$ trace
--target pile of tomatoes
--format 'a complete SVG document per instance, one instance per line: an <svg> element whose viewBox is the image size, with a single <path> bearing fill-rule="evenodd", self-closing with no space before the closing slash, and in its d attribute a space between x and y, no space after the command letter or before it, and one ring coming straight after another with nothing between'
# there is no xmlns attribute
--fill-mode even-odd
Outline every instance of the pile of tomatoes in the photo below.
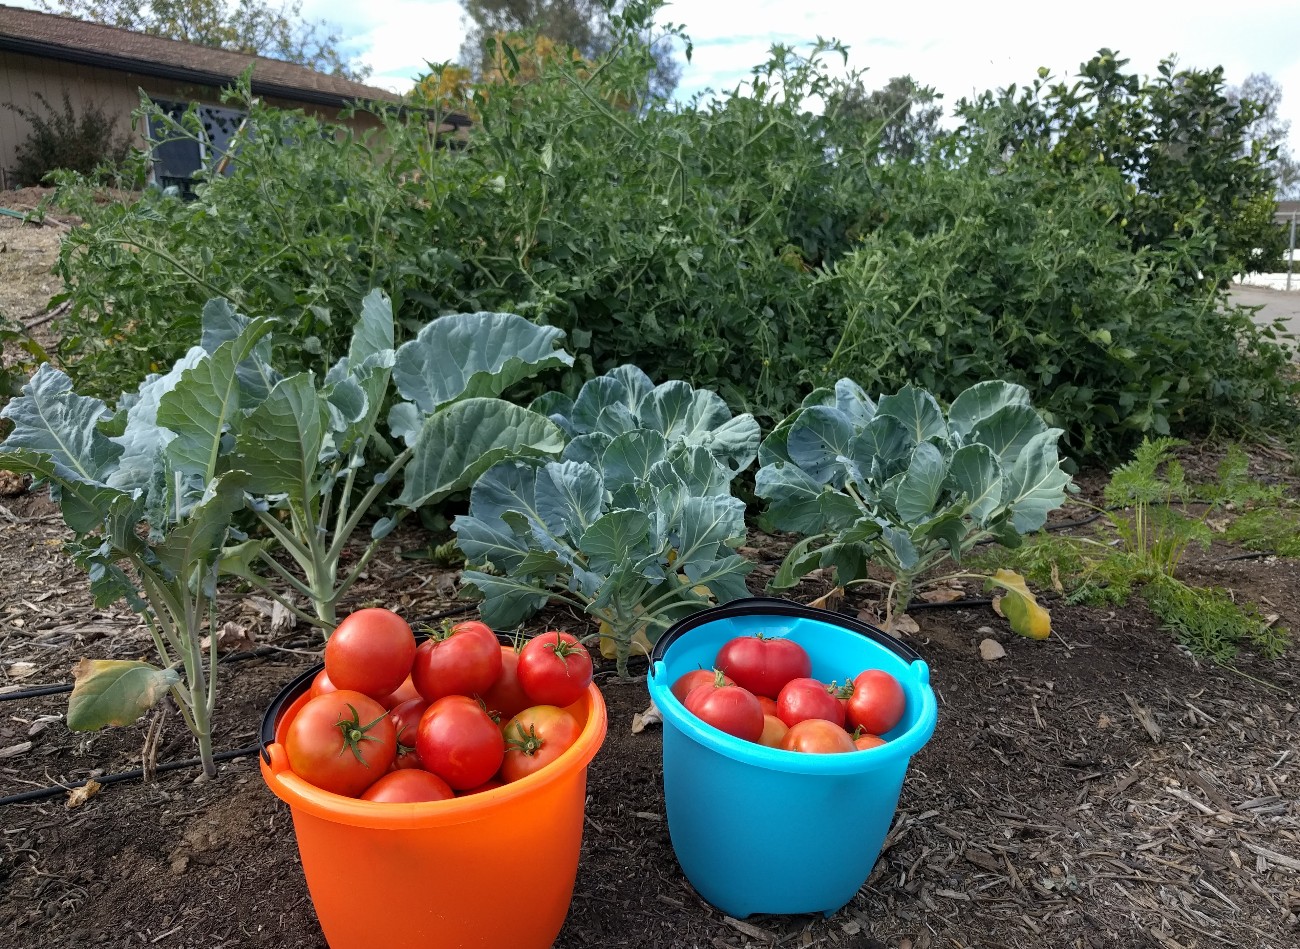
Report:
<svg viewBox="0 0 1300 949"><path fill-rule="evenodd" d="M695 716L728 734L773 748L810 753L852 752L886 744L883 736L901 721L906 709L906 695L897 678L879 668L862 671L841 685L811 678L811 660L802 646L790 639L757 635L732 638L720 648L712 669L697 669L680 676L671 687L672 694Z"/></svg>
<svg viewBox="0 0 1300 949"><path fill-rule="evenodd" d="M433 630L421 645L403 618L384 608L369 608L352 613L339 624L325 647L325 668L312 683L311 696L290 722L283 739L290 769L309 783L331 792L377 802L435 801L488 790L525 777L550 764L577 740L584 724L566 708L584 696L594 676L591 655L572 634L548 630L517 647L500 645L491 629L481 622L467 621Z"/></svg>

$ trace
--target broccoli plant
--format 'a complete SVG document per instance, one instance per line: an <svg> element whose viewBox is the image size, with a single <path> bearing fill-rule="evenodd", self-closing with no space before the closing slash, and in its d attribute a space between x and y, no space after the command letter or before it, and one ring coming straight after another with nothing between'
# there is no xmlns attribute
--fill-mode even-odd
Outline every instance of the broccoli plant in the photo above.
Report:
<svg viewBox="0 0 1300 949"><path fill-rule="evenodd" d="M786 589L815 568L832 568L838 587L875 583L886 590L886 618L906 609L921 577L948 557L960 565L965 555L982 540L1017 546L1023 534L1041 528L1049 512L1061 504L1072 481L1060 464L1056 444L1062 430L1049 428L1031 406L1025 388L1001 381L980 383L959 394L945 414L929 392L909 386L874 403L854 381L841 378L833 388L813 391L798 411L781 422L762 444L755 491L769 502L766 517L774 528L806 535L791 549L771 585ZM1020 578L1002 571L989 581L1005 590L1005 607L1014 629L1029 635L1046 636L1045 612L1031 602ZM869 562L887 568L894 578L887 584L866 575Z"/></svg>
<svg viewBox="0 0 1300 949"><path fill-rule="evenodd" d="M529 408L553 419L576 444L571 454L588 460L603 453L615 437L640 429L661 434L669 446L703 447L734 476L749 467L755 459L762 432L751 414L734 415L720 396L709 390L695 389L683 381L674 380L655 386L650 378L636 366L625 365L586 382L575 400L561 393L546 393L534 401Z"/></svg>
<svg viewBox="0 0 1300 949"><path fill-rule="evenodd" d="M506 462L492 467L471 489L469 515L457 517L452 526L469 563L478 567L464 572L463 582L484 597L480 610L485 621L498 628L514 626L553 599L574 605L606 625L612 634L619 673L625 675L633 637L640 630L653 642L672 622L702 607L748 595L743 578L753 567L732 549L745 539L744 503L730 495L731 471L716 462L707 447L672 444L659 431L631 430L608 439L607 444L571 442L559 462Z"/></svg>

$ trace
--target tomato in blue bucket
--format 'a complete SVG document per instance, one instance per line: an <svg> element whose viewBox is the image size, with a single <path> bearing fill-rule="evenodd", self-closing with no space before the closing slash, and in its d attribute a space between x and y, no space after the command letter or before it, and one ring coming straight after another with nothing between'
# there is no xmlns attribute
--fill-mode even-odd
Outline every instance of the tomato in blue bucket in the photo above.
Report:
<svg viewBox="0 0 1300 949"><path fill-rule="evenodd" d="M834 913L848 903L870 875L891 823L911 757L932 737L938 715L927 664L908 645L850 617L776 598L748 598L692 615L666 631L652 651L649 690L664 719L663 766L668 830L677 859L688 880L705 900L736 918L762 914ZM692 716L671 692L671 684L691 669L711 667L719 649L731 638L757 634L788 637L803 646L812 660L812 676L827 681L879 668L898 678L907 698L903 717L878 747L844 754L813 755L767 747L725 734ZM756 813L769 815L771 819L755 820Z"/></svg>

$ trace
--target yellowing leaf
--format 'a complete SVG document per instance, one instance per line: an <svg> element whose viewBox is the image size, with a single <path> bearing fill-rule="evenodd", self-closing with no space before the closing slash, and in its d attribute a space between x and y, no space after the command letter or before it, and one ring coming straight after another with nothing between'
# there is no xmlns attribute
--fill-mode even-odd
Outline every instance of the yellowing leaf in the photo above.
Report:
<svg viewBox="0 0 1300 949"><path fill-rule="evenodd" d="M133 723L157 703L180 678L175 670L158 668L146 662L113 660L91 660L82 658L74 668L74 688L69 698L67 724L70 730L93 730L109 725L124 725Z"/></svg>
<svg viewBox="0 0 1300 949"><path fill-rule="evenodd" d="M1040 605L1027 587L1023 576L1013 571L1000 569L985 582L985 591L995 587L1005 591L1000 600L1000 611L1007 619L1013 631L1033 639L1046 639L1051 633L1050 613Z"/></svg>

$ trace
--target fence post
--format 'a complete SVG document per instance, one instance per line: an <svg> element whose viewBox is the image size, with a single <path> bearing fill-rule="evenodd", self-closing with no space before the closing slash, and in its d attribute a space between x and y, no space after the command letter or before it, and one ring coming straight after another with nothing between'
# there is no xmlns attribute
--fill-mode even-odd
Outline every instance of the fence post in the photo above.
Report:
<svg viewBox="0 0 1300 949"><path fill-rule="evenodd" d="M1296 244L1296 220L1297 214L1294 210L1291 215L1289 244L1288 265L1286 288L1287 292L1291 290L1292 274L1294 267L1294 263Z"/></svg>

